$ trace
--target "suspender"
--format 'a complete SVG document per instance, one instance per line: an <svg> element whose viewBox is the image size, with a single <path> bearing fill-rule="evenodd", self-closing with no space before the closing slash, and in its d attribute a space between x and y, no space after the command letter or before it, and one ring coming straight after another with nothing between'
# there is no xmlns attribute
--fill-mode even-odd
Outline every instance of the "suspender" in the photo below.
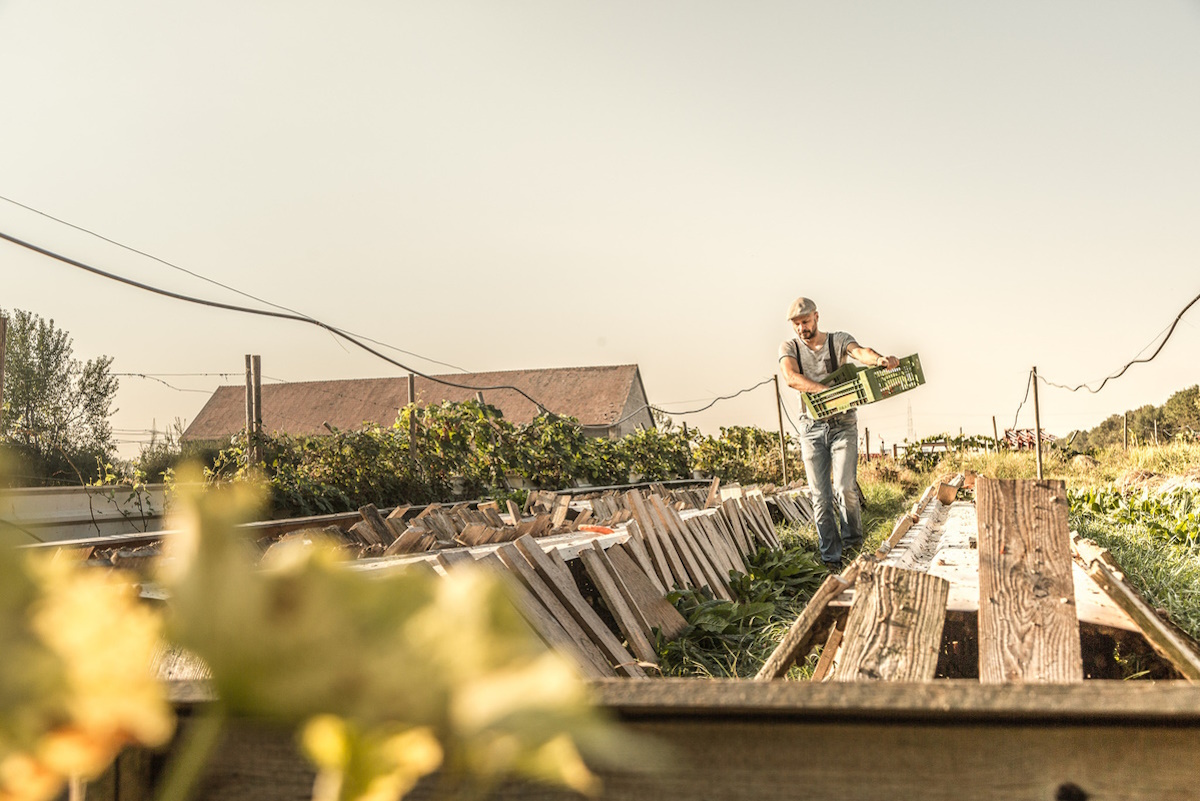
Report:
<svg viewBox="0 0 1200 801"><path fill-rule="evenodd" d="M837 362L832 334L827 334L827 343L828 347L827 360L827 369L828 373L833 373L837 368ZM796 359L798 368L801 375L804 374L800 348L802 344L798 338L793 340L796 351Z"/></svg>

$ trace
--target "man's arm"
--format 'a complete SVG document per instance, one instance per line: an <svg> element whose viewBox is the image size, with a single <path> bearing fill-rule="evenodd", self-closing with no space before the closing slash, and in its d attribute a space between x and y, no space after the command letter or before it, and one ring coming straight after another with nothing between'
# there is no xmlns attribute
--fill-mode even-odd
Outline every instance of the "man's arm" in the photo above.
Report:
<svg viewBox="0 0 1200 801"><path fill-rule="evenodd" d="M790 355L784 355L779 358L780 369L787 385L796 390L803 392L819 392L829 388L804 376L800 370L796 358Z"/></svg>
<svg viewBox="0 0 1200 801"><path fill-rule="evenodd" d="M899 359L894 356L883 356L870 347L861 346L856 342L852 342L847 348L848 355L869 367L876 367L895 368L899 366Z"/></svg>

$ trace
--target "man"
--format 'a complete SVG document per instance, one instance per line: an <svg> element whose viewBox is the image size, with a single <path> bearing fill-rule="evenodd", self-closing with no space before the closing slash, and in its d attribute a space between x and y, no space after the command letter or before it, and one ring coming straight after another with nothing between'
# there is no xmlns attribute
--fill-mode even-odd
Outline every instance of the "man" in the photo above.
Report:
<svg viewBox="0 0 1200 801"><path fill-rule="evenodd" d="M819 420L811 418L801 402L800 443L814 510L821 559L830 570L840 570L843 555L858 549L863 541L860 499L857 488L857 420L854 408ZM883 356L871 348L859 345L853 336L844 332L821 332L816 304L810 299L801 296L790 305L787 316L797 336L780 344L779 355L780 366L787 385L803 393L818 392L829 388L819 382L851 358L867 366L894 368L900 364L895 356Z"/></svg>

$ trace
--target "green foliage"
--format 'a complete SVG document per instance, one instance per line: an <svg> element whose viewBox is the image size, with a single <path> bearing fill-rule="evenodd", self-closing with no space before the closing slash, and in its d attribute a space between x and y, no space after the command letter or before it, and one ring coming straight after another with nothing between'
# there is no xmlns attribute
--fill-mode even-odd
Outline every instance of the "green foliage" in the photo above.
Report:
<svg viewBox="0 0 1200 801"><path fill-rule="evenodd" d="M298 437L285 434L264 437L262 463L251 468L246 465L248 448L244 431L213 459L208 475L213 481L263 476L269 484L273 515L304 516L354 510L367 503L395 502L420 503L445 501L457 497L507 497L513 485L556 489L579 485L600 486L628 483L633 475L642 481L663 481L690 477L694 469L745 483L781 482L777 435L759 429L740 427L723 429L720 439L653 429L635 432L617 441L586 436L576 419L542 414L527 424L516 425L504 420L497 408L472 401L424 408L409 406L401 410L397 422L389 428L370 424L357 431L332 430L327 437ZM146 451L142 463L166 472L178 459L180 452L169 439L159 448ZM792 453L791 476L801 476L798 451ZM416 442L410 442L411 426L416 428Z"/></svg>
<svg viewBox="0 0 1200 801"><path fill-rule="evenodd" d="M905 442L903 454L900 461L906 468L919 472L929 472L936 466L950 453L996 450L995 440L991 437L980 435L964 435L954 436L944 433L926 437L911 443Z"/></svg>
<svg viewBox="0 0 1200 801"><path fill-rule="evenodd" d="M782 483L782 462L780 456L778 434L754 427L735 426L720 428L720 437L698 437L693 453L695 469L707 475L715 476L726 482L751 483ZM804 475L799 449L790 449L788 453L788 471L790 479L794 480Z"/></svg>
<svg viewBox="0 0 1200 801"><path fill-rule="evenodd" d="M1162 494L1149 492L1126 494L1111 488L1069 490L1072 516L1077 519L1085 516L1104 519L1118 525L1136 526L1151 536L1177 543L1195 545L1200 538L1200 490L1192 488L1178 488Z"/></svg>
<svg viewBox="0 0 1200 801"><path fill-rule="evenodd" d="M777 551L761 549L748 560L749 574L733 574L731 585L736 598L732 602L713 598L706 588L674 591L667 596L688 622L686 629L675 640L659 643L660 662L665 675L724 677L752 677L778 642L777 630L790 624L827 574L813 552L796 544Z"/></svg>
<svg viewBox="0 0 1200 801"><path fill-rule="evenodd" d="M1200 384L1173 393L1162 406L1146 405L1122 414L1113 414L1094 428L1078 435L1074 444L1079 452L1093 454L1098 450L1107 447L1119 447L1124 444L1126 415L1127 416L1130 445L1146 445L1155 443L1157 425L1157 440L1161 445L1178 438L1193 442L1200 438Z"/></svg>
<svg viewBox="0 0 1200 801"><path fill-rule="evenodd" d="M95 477L95 462L111 460L115 450L109 418L119 383L111 373L111 357L101 356L83 363L74 358L72 338L51 321L27 311L16 310L8 317L3 391L4 407L0 430L4 448L10 451L20 465L12 483L31 484L69 482L85 483Z"/></svg>

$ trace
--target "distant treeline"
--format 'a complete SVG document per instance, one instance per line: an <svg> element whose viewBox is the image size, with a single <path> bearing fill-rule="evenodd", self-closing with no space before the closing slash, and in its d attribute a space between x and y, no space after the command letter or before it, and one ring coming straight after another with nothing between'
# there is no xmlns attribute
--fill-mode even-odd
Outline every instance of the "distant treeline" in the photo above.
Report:
<svg viewBox="0 0 1200 801"><path fill-rule="evenodd" d="M1125 419L1128 414L1128 431L1131 444L1146 445L1156 442L1164 443L1179 439L1200 440L1200 384L1175 392L1162 406L1148 405L1124 413L1114 414L1089 431L1076 432L1071 443L1072 450L1083 452L1123 444Z"/></svg>

